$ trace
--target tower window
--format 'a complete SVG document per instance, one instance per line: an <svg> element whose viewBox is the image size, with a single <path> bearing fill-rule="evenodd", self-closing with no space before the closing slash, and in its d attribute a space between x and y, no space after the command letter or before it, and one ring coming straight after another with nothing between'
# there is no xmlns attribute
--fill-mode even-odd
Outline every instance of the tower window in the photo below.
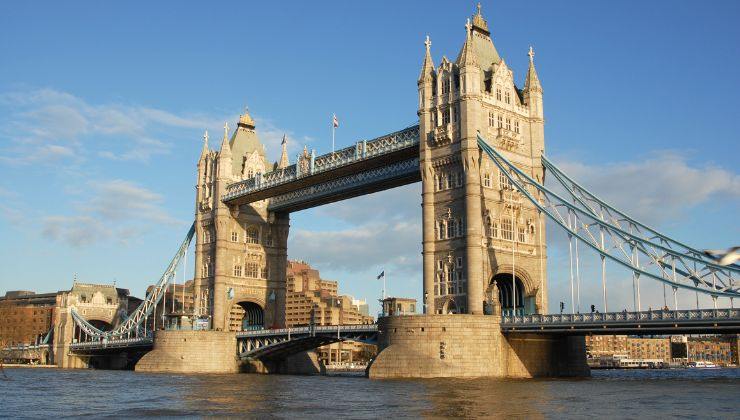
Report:
<svg viewBox="0 0 740 420"><path fill-rule="evenodd" d="M232 231L231 234L231 238L232 242L238 242L238 232L234 231Z"/></svg>
<svg viewBox="0 0 740 420"><path fill-rule="evenodd" d="M456 224L454 219L450 219L448 222L447 229L447 236L448 238L452 238L456 236Z"/></svg>
<svg viewBox="0 0 740 420"><path fill-rule="evenodd" d="M255 278L259 278L259 267L257 263L247 263L246 267L246 271L245 273L246 277Z"/></svg>
<svg viewBox="0 0 740 420"><path fill-rule="evenodd" d="M505 93L505 102L506 104L510 104L511 100L511 96L509 91L507 90Z"/></svg>
<svg viewBox="0 0 740 420"><path fill-rule="evenodd" d="M503 118L500 114L497 118L498 124L498 128L502 128L503 126Z"/></svg>
<svg viewBox="0 0 740 420"><path fill-rule="evenodd" d="M519 122L520 121L516 120L514 122L514 130L516 133L520 133Z"/></svg>
<svg viewBox="0 0 740 420"><path fill-rule="evenodd" d="M483 181L484 187L486 187L490 188L491 186L491 177L490 173L485 173L483 177Z"/></svg>
<svg viewBox="0 0 740 420"><path fill-rule="evenodd" d="M441 174L439 174L437 178L437 190L440 191L444 189L444 176Z"/></svg>
<svg viewBox="0 0 740 420"><path fill-rule="evenodd" d="M450 173L448 173L446 177L447 179L447 188L453 188L454 184L454 174Z"/></svg>
<svg viewBox="0 0 740 420"><path fill-rule="evenodd" d="M508 118L506 120L506 129L510 131L511 129L511 120L512 119Z"/></svg>
<svg viewBox="0 0 740 420"><path fill-rule="evenodd" d="M457 269L458 268L462 268L463 266L463 258L461 257L457 257L456 262Z"/></svg>
<svg viewBox="0 0 740 420"><path fill-rule="evenodd" d="M501 222L501 234L503 239L508 240L512 240L514 239L513 230L513 224L511 219L509 218L504 218Z"/></svg>
<svg viewBox="0 0 740 420"><path fill-rule="evenodd" d="M502 172L499 173L499 178L500 188L506 190L506 189L510 190L514 188L512 188L511 180Z"/></svg>
<svg viewBox="0 0 740 420"><path fill-rule="evenodd" d="M450 110L449 108L442 110L443 125L446 125L450 123Z"/></svg>
<svg viewBox="0 0 740 420"><path fill-rule="evenodd" d="M445 227L444 221L440 221L439 224L439 239L445 239L446 228Z"/></svg>
<svg viewBox="0 0 740 420"><path fill-rule="evenodd" d="M251 226L246 229L246 243L254 244L258 244L259 242L259 235L258 230L255 226Z"/></svg>
<svg viewBox="0 0 740 420"><path fill-rule="evenodd" d="M500 101L502 99L502 95L501 88L497 88L496 91L496 99Z"/></svg>
<svg viewBox="0 0 740 420"><path fill-rule="evenodd" d="M526 240L525 227L521 226L519 226L518 229L518 241L525 244Z"/></svg>
<svg viewBox="0 0 740 420"><path fill-rule="evenodd" d="M242 266L238 264L236 265L234 265L233 274L236 277L241 277L242 275Z"/></svg>
<svg viewBox="0 0 740 420"><path fill-rule="evenodd" d="M493 112L489 112L488 115L488 119L489 127L494 127L495 125L495 116Z"/></svg>

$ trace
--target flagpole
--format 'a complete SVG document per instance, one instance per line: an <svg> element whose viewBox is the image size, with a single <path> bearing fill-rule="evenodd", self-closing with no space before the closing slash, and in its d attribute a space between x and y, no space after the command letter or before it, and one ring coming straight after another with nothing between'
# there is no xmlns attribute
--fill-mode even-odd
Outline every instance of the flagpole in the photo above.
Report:
<svg viewBox="0 0 740 420"><path fill-rule="evenodd" d="M386 277L385 270L383 267L383 300L385 300L386 296Z"/></svg>
<svg viewBox="0 0 740 420"><path fill-rule="evenodd" d="M333 114L332 123L331 122L332 128L332 154L334 153L335 149L335 130L336 126L335 122L336 118L335 114Z"/></svg>

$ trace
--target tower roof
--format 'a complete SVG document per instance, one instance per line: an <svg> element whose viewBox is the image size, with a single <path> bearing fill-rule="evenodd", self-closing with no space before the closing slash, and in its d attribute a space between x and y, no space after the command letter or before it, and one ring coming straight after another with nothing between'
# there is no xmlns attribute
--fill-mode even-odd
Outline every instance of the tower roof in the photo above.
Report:
<svg viewBox="0 0 740 420"><path fill-rule="evenodd" d="M240 168L244 156L250 155L255 151L264 158L265 152L264 146L260 141L255 130L256 124L246 109L244 113L240 117L237 127L229 141L234 158L234 169Z"/></svg>
<svg viewBox="0 0 740 420"><path fill-rule="evenodd" d="M487 70L494 64L500 63L501 59L491 39L487 21L484 18L481 11L480 2L477 6L477 10L476 14L472 16L472 24L467 25L471 41L472 50L475 55L475 59L477 63L482 69ZM468 36L466 36L466 43L458 56L457 63L460 64L460 60L466 45Z"/></svg>

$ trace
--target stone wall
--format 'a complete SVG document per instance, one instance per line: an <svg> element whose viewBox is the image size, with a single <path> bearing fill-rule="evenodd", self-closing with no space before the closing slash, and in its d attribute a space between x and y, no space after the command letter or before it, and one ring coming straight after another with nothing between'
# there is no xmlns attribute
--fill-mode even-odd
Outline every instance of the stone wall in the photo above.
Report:
<svg viewBox="0 0 740 420"><path fill-rule="evenodd" d="M153 350L142 357L135 367L135 371L154 372L209 373L234 373L239 372L239 362L236 354L237 350L236 335L232 332L206 331L156 331Z"/></svg>
<svg viewBox="0 0 740 420"><path fill-rule="evenodd" d="M367 373L370 378L416 377L420 378L443 377L517 377L524 378L548 376L588 376L589 372L586 362L584 337L558 337L535 334L519 334L506 336L501 333L499 316L463 315L451 315L398 316L381 318L379 322L379 354L369 367Z"/></svg>

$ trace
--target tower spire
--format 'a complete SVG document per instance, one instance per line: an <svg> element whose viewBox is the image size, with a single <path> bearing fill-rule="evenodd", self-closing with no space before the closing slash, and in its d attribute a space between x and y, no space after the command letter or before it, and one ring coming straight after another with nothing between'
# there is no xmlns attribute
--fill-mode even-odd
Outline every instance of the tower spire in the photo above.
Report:
<svg viewBox="0 0 740 420"><path fill-rule="evenodd" d="M536 90L543 91L535 68L534 61L534 56L535 54L532 46L530 46L528 51L529 61L529 66L525 82L524 90Z"/></svg>
<svg viewBox="0 0 740 420"><path fill-rule="evenodd" d="M472 30L473 25L471 25L470 19L467 19L465 27L466 27L466 39L457 61L460 66L473 65L477 65L476 55L473 47Z"/></svg>
<svg viewBox="0 0 740 420"><path fill-rule="evenodd" d="M422 69L419 77L419 81L425 80L425 78L432 78L434 73L435 68L434 65L430 50L431 44L430 37L427 35L424 43L425 47L425 55L424 60L422 65Z"/></svg>
<svg viewBox="0 0 740 420"><path fill-rule="evenodd" d="M283 169L289 166L289 160L287 152L287 136L284 134L281 144L282 148L282 151L280 160L278 164L278 169Z"/></svg>
<svg viewBox="0 0 740 420"><path fill-rule="evenodd" d="M228 122L225 122L224 129L224 134L221 146L221 150L220 151L221 155L225 155L226 154L231 155L231 148L229 142L228 136L229 128Z"/></svg>
<svg viewBox="0 0 740 420"><path fill-rule="evenodd" d="M203 138L204 139L201 153L200 158L202 160L204 159L208 152L208 132L206 128Z"/></svg>

